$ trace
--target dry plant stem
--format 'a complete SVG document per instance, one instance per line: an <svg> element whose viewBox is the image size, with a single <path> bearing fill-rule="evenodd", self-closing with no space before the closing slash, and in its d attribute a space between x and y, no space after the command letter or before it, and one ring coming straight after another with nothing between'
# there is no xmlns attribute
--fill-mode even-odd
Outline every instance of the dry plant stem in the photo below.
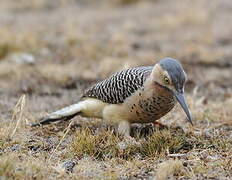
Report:
<svg viewBox="0 0 232 180"><path fill-rule="evenodd" d="M62 142L68 133L69 131L73 121L71 121L68 126L64 132L65 132L63 136L60 141L56 147L52 152L51 155L48 160L50 162L51 159L56 151L59 147Z"/></svg>
<svg viewBox="0 0 232 180"><path fill-rule="evenodd" d="M14 110L12 118L12 124L15 118L16 119L19 112L19 116L17 120L15 128L14 128L12 133L11 133L10 137L11 139L14 135L19 125L22 120L22 118L26 102L26 96L24 95L22 95L18 101L14 109Z"/></svg>

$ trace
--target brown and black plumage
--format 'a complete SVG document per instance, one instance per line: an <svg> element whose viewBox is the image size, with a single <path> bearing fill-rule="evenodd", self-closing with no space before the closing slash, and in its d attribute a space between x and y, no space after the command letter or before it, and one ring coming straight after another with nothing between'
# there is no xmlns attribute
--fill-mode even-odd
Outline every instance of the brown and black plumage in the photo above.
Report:
<svg viewBox="0 0 232 180"><path fill-rule="evenodd" d="M94 85L85 92L82 97L89 97L98 99L103 101L104 102L112 104L117 104L122 103L136 91L143 86L144 83L147 78L150 74L153 68L152 66L147 66L149 67L137 67L124 70L121 71L114 74L107 79L104 80Z"/></svg>
<svg viewBox="0 0 232 180"><path fill-rule="evenodd" d="M130 123L145 123L154 122L166 114L175 106L176 102L179 102L186 114L190 123L192 123L192 119L184 97L184 87L186 80L186 74L181 65L177 60L170 58L164 58L153 66L131 68L129 69L123 70L114 74L108 78L90 87L83 95L80 101L76 104L64 108L50 114L39 122L32 125L33 126L43 124L47 124L54 121L59 121L72 119L74 116L79 115L86 117L92 117L101 118L112 123L118 123L118 130L120 134L129 135L130 133Z"/></svg>

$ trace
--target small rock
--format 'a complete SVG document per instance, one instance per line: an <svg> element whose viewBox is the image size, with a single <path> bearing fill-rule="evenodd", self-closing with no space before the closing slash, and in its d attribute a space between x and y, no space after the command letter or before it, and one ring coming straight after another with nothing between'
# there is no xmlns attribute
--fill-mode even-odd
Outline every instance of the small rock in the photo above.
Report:
<svg viewBox="0 0 232 180"><path fill-rule="evenodd" d="M118 146L120 150L125 150L128 146L125 142L120 142L119 141Z"/></svg>
<svg viewBox="0 0 232 180"><path fill-rule="evenodd" d="M9 60L12 62L14 62L18 64L34 64L35 62L35 58L32 54L26 53L16 53L11 55L10 54Z"/></svg>
<svg viewBox="0 0 232 180"><path fill-rule="evenodd" d="M14 145L10 147L11 151L19 151L20 149L20 145L18 144L14 144Z"/></svg>
<svg viewBox="0 0 232 180"><path fill-rule="evenodd" d="M74 166L75 168L76 162L75 160L69 160L65 161L62 165L62 166L66 171L67 172L71 172L72 174L73 170Z"/></svg>

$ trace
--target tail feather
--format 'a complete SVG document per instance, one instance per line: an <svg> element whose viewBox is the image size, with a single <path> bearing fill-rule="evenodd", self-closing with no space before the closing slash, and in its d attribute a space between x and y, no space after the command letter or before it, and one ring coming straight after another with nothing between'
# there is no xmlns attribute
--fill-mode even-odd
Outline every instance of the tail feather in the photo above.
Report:
<svg viewBox="0 0 232 180"><path fill-rule="evenodd" d="M78 103L77 103L59 110L54 112L50 114L46 117L42 118L39 122L31 124L31 127L33 127L41 125L49 124L53 122L60 121L66 121L71 119L77 115L80 114L81 108L80 104Z"/></svg>

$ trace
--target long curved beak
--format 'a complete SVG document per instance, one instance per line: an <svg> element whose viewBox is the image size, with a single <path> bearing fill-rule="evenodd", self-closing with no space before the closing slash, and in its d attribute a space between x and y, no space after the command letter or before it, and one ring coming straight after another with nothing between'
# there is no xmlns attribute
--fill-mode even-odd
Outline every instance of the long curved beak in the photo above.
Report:
<svg viewBox="0 0 232 180"><path fill-rule="evenodd" d="M192 125L193 125L192 121L192 117L188 107L186 103L186 101L183 93L178 92L174 92L174 94L177 100L186 114L187 115L187 119L191 124Z"/></svg>

